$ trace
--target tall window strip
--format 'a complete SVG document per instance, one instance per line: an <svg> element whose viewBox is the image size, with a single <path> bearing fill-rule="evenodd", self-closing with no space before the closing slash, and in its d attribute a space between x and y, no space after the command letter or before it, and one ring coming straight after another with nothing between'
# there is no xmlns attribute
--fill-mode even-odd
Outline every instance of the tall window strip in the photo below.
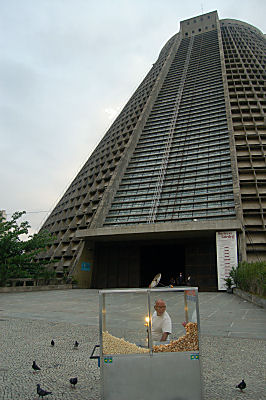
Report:
<svg viewBox="0 0 266 400"><path fill-rule="evenodd" d="M226 219L235 217L229 142L228 134L217 30L194 36L193 44L189 38L183 39L174 59L138 142L105 221L105 225L134 224L153 222L182 221L190 221L194 219ZM162 180L162 167L165 161L166 148L168 153ZM177 109L176 104L182 85L182 94ZM169 134L171 130L171 141L169 146ZM184 77L184 67L187 59L187 64Z"/></svg>

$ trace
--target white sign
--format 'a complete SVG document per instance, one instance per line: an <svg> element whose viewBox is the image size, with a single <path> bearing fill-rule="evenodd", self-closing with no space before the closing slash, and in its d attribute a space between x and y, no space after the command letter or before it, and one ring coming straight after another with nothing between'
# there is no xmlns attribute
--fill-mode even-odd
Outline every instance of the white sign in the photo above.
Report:
<svg viewBox="0 0 266 400"><path fill-rule="evenodd" d="M218 290L226 290L226 284L223 278L227 278L232 268L237 266L237 237L235 231L227 231L225 232L216 232L216 237L217 259L217 263L218 285Z"/></svg>

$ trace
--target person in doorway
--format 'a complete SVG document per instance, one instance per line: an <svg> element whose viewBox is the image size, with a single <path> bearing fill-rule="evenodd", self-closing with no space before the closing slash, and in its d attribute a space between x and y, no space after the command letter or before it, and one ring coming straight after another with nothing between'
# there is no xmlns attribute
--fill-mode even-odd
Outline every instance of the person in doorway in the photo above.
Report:
<svg viewBox="0 0 266 400"><path fill-rule="evenodd" d="M169 283L169 287L173 287L175 284L175 279L172 277L171 276Z"/></svg>
<svg viewBox="0 0 266 400"><path fill-rule="evenodd" d="M184 279L183 274L184 273L180 272L178 277L177 280L179 285L182 286L184 283Z"/></svg>
<svg viewBox="0 0 266 400"><path fill-rule="evenodd" d="M191 275L189 274L188 273L186 282L187 286L190 286L191 284Z"/></svg>
<svg viewBox="0 0 266 400"><path fill-rule="evenodd" d="M152 335L153 341L157 341L164 342L168 340L168 336L172 333L172 324L171 319L169 315L166 311L166 304L164 300L160 299L159 299L157 300L156 300L154 308L155 310L152 316Z"/></svg>

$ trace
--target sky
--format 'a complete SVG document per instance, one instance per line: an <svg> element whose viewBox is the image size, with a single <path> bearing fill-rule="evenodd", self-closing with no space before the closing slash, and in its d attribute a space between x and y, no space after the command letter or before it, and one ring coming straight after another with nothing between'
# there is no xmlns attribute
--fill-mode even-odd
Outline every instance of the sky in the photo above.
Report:
<svg viewBox="0 0 266 400"><path fill-rule="evenodd" d="M249 23L266 33L266 0L181 1L169 0L0 0L0 210L6 210L8 218L16 211L27 211L23 218L31 224L30 234L37 232L104 135L118 114L151 68L167 40L180 30L180 21L217 9L219 18L237 19Z"/></svg>

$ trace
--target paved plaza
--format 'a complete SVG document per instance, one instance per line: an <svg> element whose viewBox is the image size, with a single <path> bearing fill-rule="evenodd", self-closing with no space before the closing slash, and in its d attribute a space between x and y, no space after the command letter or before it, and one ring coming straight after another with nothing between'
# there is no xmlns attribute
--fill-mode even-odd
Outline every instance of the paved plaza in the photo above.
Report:
<svg viewBox="0 0 266 400"><path fill-rule="evenodd" d="M20 293L0 293L0 321L2 344L0 352L0 400L33 400L38 398L36 386L39 382L42 388L53 391L53 395L46 398L54 400L58 399L75 400L100 400L100 379L97 361L89 358L94 345L99 343L98 334L98 290L61 290ZM202 368L205 400L229 400L234 399L261 400L266 398L265 370L266 330L266 311L234 295L223 293L199 293L200 309ZM244 394L234 387L243 377L248 385ZM42 368L35 375L31 367L33 359ZM71 388L69 379L75 376L79 377L76 388ZM79 342L78 350L73 347L75 339ZM56 342L54 348L50 346L51 338Z"/></svg>

